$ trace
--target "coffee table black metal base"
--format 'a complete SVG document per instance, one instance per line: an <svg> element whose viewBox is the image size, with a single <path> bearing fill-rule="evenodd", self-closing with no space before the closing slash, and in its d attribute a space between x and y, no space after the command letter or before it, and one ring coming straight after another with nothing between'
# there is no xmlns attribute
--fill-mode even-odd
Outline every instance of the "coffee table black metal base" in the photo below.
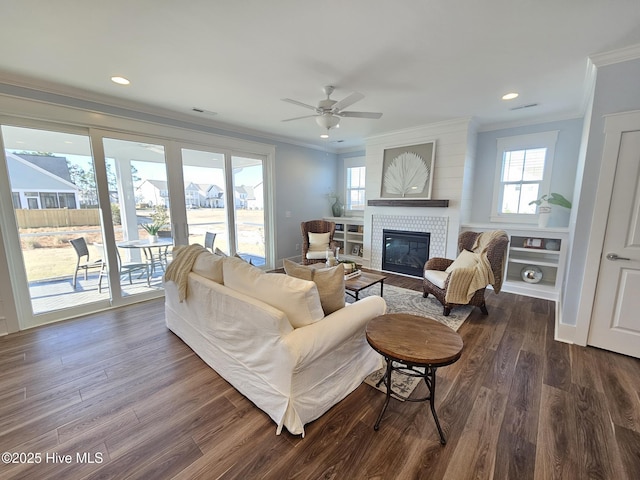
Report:
<svg viewBox="0 0 640 480"><path fill-rule="evenodd" d="M380 423L388 405L391 395L403 400L413 402L422 402L429 401L431 410L440 438L440 444L446 445L446 439L442 430L435 408L436 371L437 367L421 365L422 366L403 364L385 356L387 366L385 374L376 385L378 387L384 382L386 389L386 398L381 411L374 426L374 430L378 431ZM418 377L424 379L426 385L429 391L429 395L421 398L412 398L406 397L392 390L391 381L391 376L393 371L412 377Z"/></svg>

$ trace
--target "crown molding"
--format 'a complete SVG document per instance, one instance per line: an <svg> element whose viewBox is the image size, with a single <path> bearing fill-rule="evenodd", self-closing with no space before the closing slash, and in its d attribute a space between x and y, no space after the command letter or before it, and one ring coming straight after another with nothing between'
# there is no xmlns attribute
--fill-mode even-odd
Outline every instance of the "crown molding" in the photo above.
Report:
<svg viewBox="0 0 640 480"><path fill-rule="evenodd" d="M392 131L370 136L364 139L367 144L372 141L384 140L388 137L403 134L410 134L413 132L421 133L425 128L437 128L453 126L459 126L463 125L467 126L476 121L474 117L464 117L446 120L445 120L428 124L420 125L399 130Z"/></svg>
<svg viewBox="0 0 640 480"><path fill-rule="evenodd" d="M523 127L559 121L564 121L569 120L580 119L584 117L584 113L566 113L568 114L563 114L543 116L529 119L523 119L519 121L513 121L479 125L477 132L480 133L499 130Z"/></svg>
<svg viewBox="0 0 640 480"><path fill-rule="evenodd" d="M610 51L601 53L593 54L589 56L590 59L597 68L640 58L640 44L633 45Z"/></svg>

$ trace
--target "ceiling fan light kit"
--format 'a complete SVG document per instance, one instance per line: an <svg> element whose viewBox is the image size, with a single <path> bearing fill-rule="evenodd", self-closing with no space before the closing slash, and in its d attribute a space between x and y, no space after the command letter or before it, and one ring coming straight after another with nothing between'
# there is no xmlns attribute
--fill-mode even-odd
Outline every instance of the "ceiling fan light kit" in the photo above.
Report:
<svg viewBox="0 0 640 480"><path fill-rule="evenodd" d="M337 126L340 122L340 118L329 113L325 113L315 118L316 122L319 126L328 130Z"/></svg>
<svg viewBox="0 0 640 480"><path fill-rule="evenodd" d="M315 115L310 115L282 120L287 121L297 120L305 118L315 117L317 125L328 131L333 128L337 128L342 117L378 119L382 116L382 113L374 112L367 112L345 111L343 109L364 98L362 94L355 92L340 101L336 101L330 98L335 88L334 86L324 86L323 91L327 97L319 101L316 107L294 100L286 98L283 101L315 111Z"/></svg>

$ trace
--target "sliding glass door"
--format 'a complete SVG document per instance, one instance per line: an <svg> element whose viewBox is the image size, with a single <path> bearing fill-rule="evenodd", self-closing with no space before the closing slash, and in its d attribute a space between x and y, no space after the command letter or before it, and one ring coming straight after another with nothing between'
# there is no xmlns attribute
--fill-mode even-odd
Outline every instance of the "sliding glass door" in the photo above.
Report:
<svg viewBox="0 0 640 480"><path fill-rule="evenodd" d="M25 283L27 288L19 291L30 304L32 315L39 315L108 300L108 293L98 291L97 284L104 258L102 249L103 237L98 199L98 190L89 136L75 133L2 125L1 129L8 177L10 184L20 258L13 257L16 283Z"/></svg>
<svg viewBox="0 0 640 480"><path fill-rule="evenodd" d="M238 254L255 265L260 266L264 265L266 256L265 217L264 175L263 158L250 158L239 156L231 156L233 174L232 179L234 203L235 237L235 249Z"/></svg>
<svg viewBox="0 0 640 480"><path fill-rule="evenodd" d="M267 240L265 234L266 219L265 198L265 159L259 156L235 155L231 153L219 153L202 149L181 148L187 224L189 234L188 243L199 243L208 247L212 250L218 249L228 255L239 255L257 266L267 266ZM207 244L207 240L212 238L214 243Z"/></svg>
<svg viewBox="0 0 640 480"><path fill-rule="evenodd" d="M173 242L171 229L170 198L167 176L164 146L146 141L135 141L108 137L101 140L103 146L111 216L110 220L114 230L112 244L116 262L108 268L112 282L119 284L119 289L112 296L148 295L150 291L163 289L162 278Z"/></svg>
<svg viewBox="0 0 640 480"><path fill-rule="evenodd" d="M273 268L275 252L273 241L273 197L270 193L275 148L269 145L114 118L107 120L92 115L48 106L45 112L60 121L67 116L70 124L50 123L0 115L0 232L6 252L8 270L2 279L6 295L13 297L19 328L23 329L163 295L162 275L171 257L172 245L204 242L213 237L210 247L231 255L237 254L263 268Z"/></svg>
<svg viewBox="0 0 640 480"><path fill-rule="evenodd" d="M182 148L181 152L185 198L186 214L189 244L198 243L208 247L212 250L218 249L227 254L231 252L229 240L229 221L227 211L228 202L226 197L225 154L191 148ZM209 245L205 245L205 239L209 239Z"/></svg>

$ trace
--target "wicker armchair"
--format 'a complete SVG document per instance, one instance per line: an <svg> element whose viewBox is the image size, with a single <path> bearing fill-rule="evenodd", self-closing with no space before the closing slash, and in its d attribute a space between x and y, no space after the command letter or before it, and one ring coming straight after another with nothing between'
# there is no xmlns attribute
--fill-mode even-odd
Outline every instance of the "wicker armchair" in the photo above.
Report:
<svg viewBox="0 0 640 480"><path fill-rule="evenodd" d="M308 256L310 244L309 237L309 233L330 233L329 238L329 248L334 251L338 244L333 239L335 228L335 223L333 222L321 220L313 220L301 223L302 243L302 264L307 265L314 263L323 263L327 261L324 255L320 258L307 258Z"/></svg>
<svg viewBox="0 0 640 480"><path fill-rule="evenodd" d="M436 299L444 306L443 315L448 316L453 308L460 304L455 304L447 303L445 299L451 275L447 275L442 288L427 279L427 271L444 272L453 262L453 260L435 257L427 260L424 268L425 274L423 280L423 297L427 297L429 293L433 294ZM503 282L505 262L509 239L507 234L499 235L490 242L486 249L487 257L493 273L495 281L493 285L495 293L499 293ZM477 238L481 234L478 232L464 232L459 235L458 244L459 251L466 250L472 251ZM485 288L477 289L467 304L479 307L484 315L488 314L485 302Z"/></svg>

